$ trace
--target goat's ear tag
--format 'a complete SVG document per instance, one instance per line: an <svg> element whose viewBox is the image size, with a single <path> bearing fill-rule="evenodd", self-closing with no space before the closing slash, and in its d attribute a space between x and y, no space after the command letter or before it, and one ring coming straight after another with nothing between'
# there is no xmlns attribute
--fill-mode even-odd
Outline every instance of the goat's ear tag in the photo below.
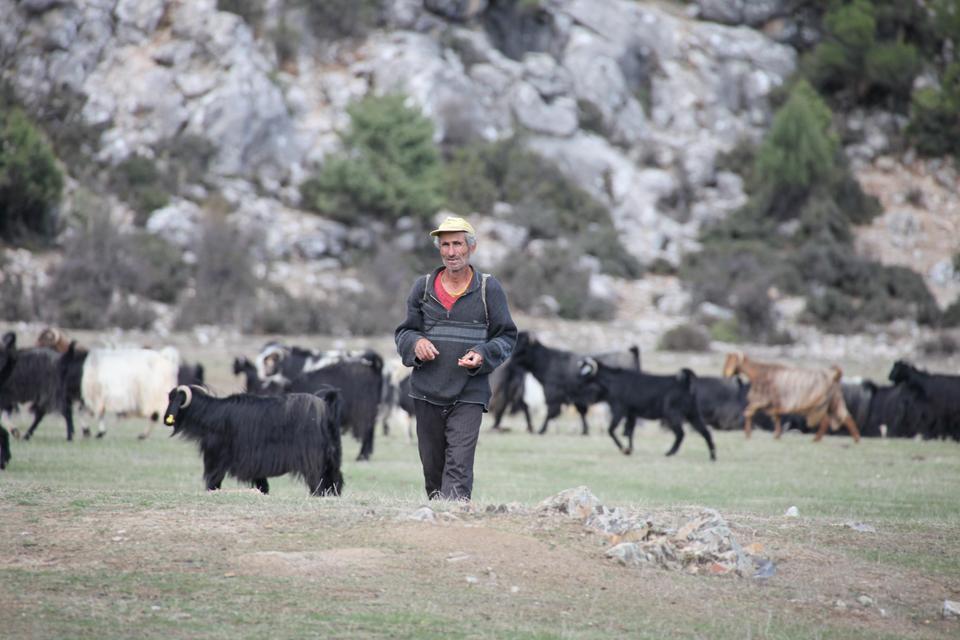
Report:
<svg viewBox="0 0 960 640"><path fill-rule="evenodd" d="M172 415L168 414L165 419L165 423L168 425L172 425L174 422L174 418Z"/></svg>

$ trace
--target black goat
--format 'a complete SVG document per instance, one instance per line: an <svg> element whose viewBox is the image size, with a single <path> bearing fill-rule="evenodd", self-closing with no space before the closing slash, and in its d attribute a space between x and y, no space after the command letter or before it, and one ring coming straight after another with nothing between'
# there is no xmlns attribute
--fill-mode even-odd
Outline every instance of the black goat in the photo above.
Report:
<svg viewBox="0 0 960 640"><path fill-rule="evenodd" d="M493 430L497 431L501 430L500 424L504 415L508 410L512 414L522 410L525 417L528 432L533 433L533 427L529 408L524 401L525 379L527 371L516 362L512 356L490 374L489 379L491 394L488 410L494 417Z"/></svg>
<svg viewBox="0 0 960 640"><path fill-rule="evenodd" d="M283 392L283 386L277 383L267 382L258 377L258 373L256 367L248 358L242 356L235 358L233 365L233 371L234 375L243 375L245 382L244 390L248 393L262 395L277 395Z"/></svg>
<svg viewBox="0 0 960 640"><path fill-rule="evenodd" d="M659 421L672 430L675 436L674 443L666 455L671 456L677 452L684 437L682 425L686 419L707 441L711 461L716 459L714 443L700 413L693 382L696 378L694 372L686 368L674 376L653 375L635 371L610 367L589 356L580 360L580 377L598 386L601 391L601 397L610 405L612 416L608 431L618 448L627 456L633 451L633 434L637 418ZM626 450L616 435L615 430L620 421L626 417L625 429L628 445Z"/></svg>
<svg viewBox="0 0 960 640"><path fill-rule="evenodd" d="M865 437L913 438L917 432L915 423L910 420L912 405L915 401L913 393L903 384L879 386L868 379L861 384L870 389L870 401L866 417L860 433Z"/></svg>
<svg viewBox="0 0 960 640"><path fill-rule="evenodd" d="M590 406L602 400L600 392L596 386L580 376L578 362L583 356L570 352L545 346L527 332L520 331L511 360L519 367L530 373L542 384L547 407L547 413L539 432L542 436L546 431L549 421L558 416L564 404L573 404L580 415L583 435L589 435L589 426L586 419L586 412ZM625 352L617 352L598 354L595 358L606 363L626 368L632 366L640 370L639 349L635 345ZM631 363L624 365L624 359Z"/></svg>
<svg viewBox="0 0 960 640"><path fill-rule="evenodd" d="M411 380L409 374L405 375L395 383L388 379L391 377L385 374L380 403L380 413L382 417L381 421L384 435L388 435L390 428L390 419L393 413L393 409L398 407L407 415L408 425L408 438L412 437L412 432L409 421L415 419L415 410L413 398L409 396L411 389Z"/></svg>
<svg viewBox="0 0 960 640"><path fill-rule="evenodd" d="M183 363L178 366L178 385L204 385L205 370L202 364L198 363L192 364Z"/></svg>
<svg viewBox="0 0 960 640"><path fill-rule="evenodd" d="M263 348L254 363L259 377L265 381L284 384L303 374L318 370L341 361L355 361L364 363L382 372L383 368L383 357L371 349L355 350L337 350L317 351L294 346L289 346L276 342L269 342Z"/></svg>
<svg viewBox="0 0 960 640"><path fill-rule="evenodd" d="M361 449L356 460L368 460L373 452L375 428L379 407L382 383L381 372L375 367L360 361L340 361L321 369L302 374L282 384L265 381L257 376L256 367L245 358L237 358L234 362L234 374L245 376L247 392L262 395L274 395L293 392L312 393L330 386L340 390L342 405L342 416L341 425L344 431L350 428L355 438L361 441Z"/></svg>
<svg viewBox="0 0 960 640"><path fill-rule="evenodd" d="M62 355L49 348L34 347L17 351L17 363L0 392L0 409L10 411L14 410L20 403L30 403L34 419L24 436L27 440L31 437L44 416L52 410L59 410L65 419L67 430L67 440L73 440L74 428L72 409L72 402L67 392L68 381L63 372L61 365ZM19 436L19 429L12 429L15 436Z"/></svg>
<svg viewBox="0 0 960 640"><path fill-rule="evenodd" d="M339 394L334 390L327 390L319 394L291 394L273 397L238 394L223 398L213 397L199 387L178 386L170 392L164 422L173 428L173 434L197 441L203 457L206 490L218 490L227 473L267 494L269 490L267 478L292 473L303 479L312 495L340 495L343 485L341 470L340 405Z"/></svg>
<svg viewBox="0 0 960 640"><path fill-rule="evenodd" d="M5 383L11 375L17 361L16 336L13 332L8 332L3 337L2 342L0 342L0 390L2 390ZM0 423L0 469L5 469L12 456L10 446L9 433Z"/></svg>
<svg viewBox="0 0 960 640"><path fill-rule="evenodd" d="M908 391L912 417L916 424L917 431L926 439L949 438L960 441L960 376L927 373L902 360L897 360L889 373L889 380L898 386L902 385Z"/></svg>
<svg viewBox="0 0 960 640"><path fill-rule="evenodd" d="M368 460L373 453L375 429L379 409L382 381L380 368L358 361L340 361L323 368L302 374L283 386L283 390L287 393L295 392L312 393L329 385L339 389L342 401L342 420L341 425L344 431L351 428L354 438L361 442L361 448L356 460Z"/></svg>
<svg viewBox="0 0 960 640"><path fill-rule="evenodd" d="M705 424L718 430L742 430L744 424L743 411L747 404L746 397L749 386L736 377L732 379L709 376L697 376L693 381L693 388L696 396L698 407Z"/></svg>

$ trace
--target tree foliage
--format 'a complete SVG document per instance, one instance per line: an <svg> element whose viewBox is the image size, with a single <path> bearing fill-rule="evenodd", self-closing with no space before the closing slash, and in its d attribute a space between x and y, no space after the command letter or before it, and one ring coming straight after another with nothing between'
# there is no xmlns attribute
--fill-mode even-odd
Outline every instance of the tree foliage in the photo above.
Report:
<svg viewBox="0 0 960 640"><path fill-rule="evenodd" d="M751 196L747 204L722 222L704 231L702 252L686 257L680 275L691 284L695 303L707 301L732 309L736 324L733 333L745 338L781 341L771 303L777 291L806 298L807 320L829 330L843 332L863 329L866 322L885 322L905 316L930 324L938 320L937 305L920 276L906 269L887 267L855 255L852 225L868 222L881 210L877 201L863 192L848 166L831 129L832 113L808 83L800 80L778 112L756 156L751 173Z"/></svg>
<svg viewBox="0 0 960 640"><path fill-rule="evenodd" d="M5 108L0 104L0 239L13 243L35 240L48 240L53 238L57 231L57 210L63 187L63 178L50 147L37 129L19 108Z"/></svg>
<svg viewBox="0 0 960 640"><path fill-rule="evenodd" d="M903 111L908 105L914 79L922 71L925 57L935 57L938 51L936 17L918 3L889 0L854 0L850 2L832 2L823 19L824 38L802 61L803 74L820 91L836 100L837 104L848 106L859 104L880 104Z"/></svg>
<svg viewBox="0 0 960 640"><path fill-rule="evenodd" d="M443 168L440 155L433 141L433 124L417 110L406 105L406 99L400 95L394 94L380 97L368 97L348 108L351 119L349 130L342 136L344 151L326 161L320 173L304 183L301 193L304 205L325 215L347 221L362 217L372 217L390 221L404 216L425 219L435 214L444 204Z"/></svg>
<svg viewBox="0 0 960 640"><path fill-rule="evenodd" d="M911 105L911 118L907 131L918 151L926 155L937 156L952 154L960 159L960 62L951 65L944 75L943 82L939 88L923 88L914 93Z"/></svg>
<svg viewBox="0 0 960 640"><path fill-rule="evenodd" d="M760 182L777 191L784 190L791 193L807 191L813 185L821 181L834 172L838 143L836 137L831 131L831 112L807 81L800 81L793 89L787 102L776 114L771 127L761 146L756 161L756 175Z"/></svg>

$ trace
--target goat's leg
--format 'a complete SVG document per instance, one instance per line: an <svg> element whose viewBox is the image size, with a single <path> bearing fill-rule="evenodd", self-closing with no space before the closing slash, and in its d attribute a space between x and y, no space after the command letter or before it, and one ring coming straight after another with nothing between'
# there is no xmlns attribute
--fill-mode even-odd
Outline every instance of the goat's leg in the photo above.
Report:
<svg viewBox="0 0 960 640"><path fill-rule="evenodd" d="M575 406L580 416L582 425L582 435L586 436L589 435L589 426L586 418L586 414L589 407L586 405L580 404L576 404Z"/></svg>
<svg viewBox="0 0 960 640"><path fill-rule="evenodd" d="M522 407L523 415L524 413L528 433L533 433L533 429L532 420L529 408L526 403L523 403Z"/></svg>
<svg viewBox="0 0 960 640"><path fill-rule="evenodd" d="M257 478L252 481L251 486L255 488L265 495L269 493L269 486L267 478Z"/></svg>
<svg viewBox="0 0 960 640"><path fill-rule="evenodd" d="M375 423L370 425L368 429L366 429L361 445L361 449L357 457L357 461L368 461L373 452L374 445Z"/></svg>
<svg viewBox="0 0 960 640"><path fill-rule="evenodd" d="M32 436L38 425L46 413L44 409L33 406L32 411L34 415L34 419L31 425L26 432L24 436L24 440L29 440Z"/></svg>
<svg viewBox="0 0 960 640"><path fill-rule="evenodd" d="M826 431L829 424L829 417L825 416L820 422L815 436L813 442L819 442L822 438Z"/></svg>
<svg viewBox="0 0 960 640"><path fill-rule="evenodd" d="M507 409L507 402L503 402L502 406L498 407L494 417L495 419L492 430L496 431L500 431L502 429L500 425L502 420L503 416ZM529 416L528 418L528 426L529 424Z"/></svg>
<svg viewBox="0 0 960 640"><path fill-rule="evenodd" d="M684 438L684 432L682 428L683 417L676 413L672 413L665 414L662 423L672 431L675 437L675 440L672 446L665 455L672 456L678 451Z"/></svg>
<svg viewBox="0 0 960 640"><path fill-rule="evenodd" d="M630 450L625 450L621 442L616 435L616 429L622 417L622 413L614 409L611 414L611 421L608 428L608 432L618 449L626 455L630 455Z"/></svg>
<svg viewBox="0 0 960 640"><path fill-rule="evenodd" d="M548 403L548 409L547 414L541 427L538 432L539 435L544 435L546 432L548 423L552 419L557 417L560 413L561 407L561 403Z"/></svg>
<svg viewBox="0 0 960 640"><path fill-rule="evenodd" d="M855 443L859 443L860 439L860 433L858 427L856 423L851 416L848 415L843 422L843 423L852 437Z"/></svg>
<svg viewBox="0 0 960 640"><path fill-rule="evenodd" d="M72 408L72 403L69 399L65 399L61 407L61 412L66 422L67 436L66 435L68 441L72 441L75 431Z"/></svg>
<svg viewBox="0 0 960 640"><path fill-rule="evenodd" d="M635 415L628 415L624 425L624 434L628 441L627 449L623 452L627 455L631 455L634 448L633 443L633 438L637 419Z"/></svg>
<svg viewBox="0 0 960 640"><path fill-rule="evenodd" d="M204 453L203 457L204 461L204 477L207 491L219 490L226 473L226 469L219 458L209 451Z"/></svg>
<svg viewBox="0 0 960 640"><path fill-rule="evenodd" d="M703 419L698 408L694 405L694 411L692 415L688 416L688 420L695 430L706 440L708 447L711 461L716 461L715 446L710 431Z"/></svg>
<svg viewBox="0 0 960 640"><path fill-rule="evenodd" d="M752 424L753 417L757 411L763 408L761 405L748 404L743 413L744 417L744 432L747 439L751 438Z"/></svg>
<svg viewBox="0 0 960 640"><path fill-rule="evenodd" d="M146 429L142 433L138 435L138 439L143 440L147 439L151 434L154 424L159 417L158 413L153 413L150 417L148 421Z"/></svg>
<svg viewBox="0 0 960 640"><path fill-rule="evenodd" d="M777 439L781 438L782 432L781 417L779 413L773 413L772 415L774 423L774 438Z"/></svg>

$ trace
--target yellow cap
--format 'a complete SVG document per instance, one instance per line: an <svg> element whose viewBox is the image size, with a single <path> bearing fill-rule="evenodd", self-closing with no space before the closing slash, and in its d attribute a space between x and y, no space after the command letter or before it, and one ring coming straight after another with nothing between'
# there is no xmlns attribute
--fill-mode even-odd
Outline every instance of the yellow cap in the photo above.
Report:
<svg viewBox="0 0 960 640"><path fill-rule="evenodd" d="M448 216L439 226L438 228L430 232L430 236L437 236L442 233L449 232L465 232L470 235L475 235L475 231L471 224L462 217L452 216Z"/></svg>

